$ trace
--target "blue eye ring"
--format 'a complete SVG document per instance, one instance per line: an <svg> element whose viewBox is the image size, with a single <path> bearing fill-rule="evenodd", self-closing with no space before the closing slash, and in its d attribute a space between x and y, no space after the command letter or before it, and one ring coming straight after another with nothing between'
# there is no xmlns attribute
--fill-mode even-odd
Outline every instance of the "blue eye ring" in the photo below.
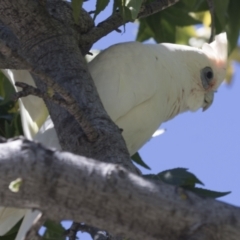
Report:
<svg viewBox="0 0 240 240"><path fill-rule="evenodd" d="M200 75L201 75L201 79L202 83L204 89L208 89L211 84L210 84L214 77L214 75L213 71L211 67L206 67L202 69Z"/></svg>

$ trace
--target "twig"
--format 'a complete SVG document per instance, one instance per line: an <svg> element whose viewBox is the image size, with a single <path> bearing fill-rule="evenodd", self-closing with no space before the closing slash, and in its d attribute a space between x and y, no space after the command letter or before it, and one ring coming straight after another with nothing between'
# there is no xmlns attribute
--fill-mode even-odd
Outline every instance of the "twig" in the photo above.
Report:
<svg viewBox="0 0 240 240"><path fill-rule="evenodd" d="M1 41L0 42L0 52L2 49L2 54L3 54L8 57L10 56L14 58L17 61L22 62L27 69L34 74L39 76L41 80L45 82L48 87L52 88L54 92L59 94L64 99L59 102L60 104L61 102L61 106L64 106L69 113L74 116L74 117L81 127L87 138L89 142L94 142L98 139L98 134L97 130L93 127L86 117L84 112L80 108L77 103L75 99L63 88L44 73L34 68L26 61L20 57L17 53L13 51ZM21 85L28 89L28 91L32 92L27 94L24 93L19 94L23 96L25 95L26 96L32 93L35 95L39 96L43 94L30 87L26 84L25 85ZM49 99L57 103L60 100L56 98L56 94L53 100L52 97L48 96L45 94L44 96ZM41 94L39 95L36 94Z"/></svg>
<svg viewBox="0 0 240 240"><path fill-rule="evenodd" d="M86 232L90 234L92 238L92 239L97 240L109 240L109 236L107 232L91 226L86 224L80 224L79 227L79 231Z"/></svg>
<svg viewBox="0 0 240 240"><path fill-rule="evenodd" d="M68 107L68 103L62 98L60 98L55 94L52 96L51 96L47 93L43 92L39 89L22 82L17 82L16 81L15 86L22 88L22 91L16 92L14 95L13 100L15 101L19 99L20 98L25 97L31 95L36 96L43 99L48 100L50 100L55 103L62 107L66 108Z"/></svg>
<svg viewBox="0 0 240 240"><path fill-rule="evenodd" d="M215 9L213 0L207 0L208 5L209 7L211 18L211 33L209 41L210 44L214 39L215 35L215 17L214 19Z"/></svg>
<svg viewBox="0 0 240 240"><path fill-rule="evenodd" d="M81 223L73 222L70 228L66 230L64 236L66 236L70 239L68 240L76 240L77 238L77 232L79 231L88 233L91 235L92 239L97 240L110 240L110 237L107 232L99 229L95 227L93 227L89 225Z"/></svg>
<svg viewBox="0 0 240 240"><path fill-rule="evenodd" d="M39 214L39 215L35 221L35 222L31 227L27 233L24 239L25 240L42 240L41 236L38 233L39 230L47 219L42 215L44 214Z"/></svg>
<svg viewBox="0 0 240 240"><path fill-rule="evenodd" d="M78 104L75 99L71 96L69 92L68 92L63 88L44 73L36 69L32 69L30 72L34 74L39 76L47 85L49 87L53 89L53 91L61 95L61 96L66 102L66 109L70 114L74 116L75 120L78 122L86 136L89 142L94 142L96 141L98 137L98 133L97 131L88 120L86 117L84 112L79 108Z"/></svg>
<svg viewBox="0 0 240 240"><path fill-rule="evenodd" d="M150 15L152 15L169 7L180 1L178 0L157 0L149 4L143 6L139 13L137 19L146 17Z"/></svg>
<svg viewBox="0 0 240 240"><path fill-rule="evenodd" d="M89 46L96 42L100 39L108 34L113 31L117 29L122 25L128 22L129 21L124 21L120 13L114 13L113 15L109 17L105 20L101 22L95 27L91 29L88 33L82 35L80 45L83 44L87 46ZM179 1L180 0L156 0L148 5L144 5L141 9L139 13L137 18L143 18L155 13L156 13L164 9L173 5Z"/></svg>
<svg viewBox="0 0 240 240"><path fill-rule="evenodd" d="M63 235L66 236L70 239L68 240L76 240L77 238L77 232L79 231L79 227L80 223L74 222L73 222L70 228L66 230L65 234Z"/></svg>

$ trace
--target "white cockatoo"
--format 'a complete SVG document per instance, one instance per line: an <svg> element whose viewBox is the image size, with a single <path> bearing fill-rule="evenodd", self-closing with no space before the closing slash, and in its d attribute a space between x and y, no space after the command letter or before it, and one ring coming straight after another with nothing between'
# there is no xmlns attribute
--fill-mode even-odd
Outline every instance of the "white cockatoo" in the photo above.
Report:
<svg viewBox="0 0 240 240"><path fill-rule="evenodd" d="M114 45L103 51L93 60L89 64L89 70L96 86L103 104L110 117L123 131L123 136L131 156L136 152L149 140L160 124L171 119L180 113L187 111L195 111L201 108L205 111L212 103L215 92L224 79L226 70L227 48L227 43L226 34L221 34L216 37L214 42L210 44L205 43L201 49L180 45L164 43L165 44L144 44L137 42L131 42ZM49 116L47 116L47 110L42 100L32 96L20 100L20 109L24 133L27 138L37 140L46 146L61 149L53 124ZM3 235L10 229L24 216L23 223L16 239L21 240L31 225L38 212L33 213L31 210L7 208L0 208L0 235ZM34 86L31 76L27 71L13 70L2 70L13 85L17 80Z"/></svg>

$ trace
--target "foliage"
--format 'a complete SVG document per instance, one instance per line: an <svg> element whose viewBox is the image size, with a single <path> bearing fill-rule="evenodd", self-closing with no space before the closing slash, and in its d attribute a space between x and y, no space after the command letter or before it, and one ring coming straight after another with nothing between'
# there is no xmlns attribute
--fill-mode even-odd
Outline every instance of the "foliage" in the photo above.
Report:
<svg viewBox="0 0 240 240"><path fill-rule="evenodd" d="M78 19L80 14L81 7L83 2L83 0L73 0L71 1L72 5L73 10L74 8L73 15L74 19L76 23L78 23Z"/></svg>
<svg viewBox="0 0 240 240"><path fill-rule="evenodd" d="M131 157L132 161L145 168L149 170L151 170L151 169L142 159L139 153L138 152L136 153L132 156Z"/></svg>
<svg viewBox="0 0 240 240"><path fill-rule="evenodd" d="M166 170L157 174L150 174L144 175L145 178L153 180L165 182L165 183L170 184L177 187L180 187L193 192L201 197L216 198L224 196L230 193L231 192L219 192L200 188L196 187L197 184L204 185L195 175L191 173L185 168L176 168L174 169Z"/></svg>
<svg viewBox="0 0 240 240"><path fill-rule="evenodd" d="M49 220L48 220L44 223L44 227L46 227L46 230L44 234L43 235L43 239L52 239L63 240L67 238L65 236L64 238L64 233L65 229L63 228L61 224L53 222Z"/></svg>

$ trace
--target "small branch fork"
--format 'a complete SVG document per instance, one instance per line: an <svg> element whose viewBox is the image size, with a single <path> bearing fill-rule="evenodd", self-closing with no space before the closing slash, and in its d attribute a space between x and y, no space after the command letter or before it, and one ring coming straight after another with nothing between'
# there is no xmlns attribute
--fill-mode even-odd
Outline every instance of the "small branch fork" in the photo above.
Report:
<svg viewBox="0 0 240 240"><path fill-rule="evenodd" d="M118 32L121 30L117 29L124 24L128 22L126 20L125 23L120 13L115 13L105 20L101 22L95 27L91 29L88 33L82 35L81 38L81 42L85 45L91 46L92 44L96 42L103 37L107 35L114 30ZM145 5L143 5L138 15L137 19L143 18L158 12L167 8L179 2L179 0L155 0L155 1L149 4ZM88 52L86 50L85 54Z"/></svg>
<svg viewBox="0 0 240 240"><path fill-rule="evenodd" d="M28 84L18 82L15 85L24 89L16 94L15 99L17 99L21 97L25 97L31 94L35 96L41 97L41 98L50 100L59 105L63 107L72 115L73 115L76 120L79 124L83 130L89 142L94 142L98 139L98 134L97 130L93 127L87 119L83 111L79 107L76 101L66 90L56 83L49 77L44 73L36 69L33 69L31 65L23 59L16 53L14 52L7 46L0 40L0 47L1 53L7 57L11 57L16 60L14 61L23 62L27 69L34 74L39 76L47 85L50 88L54 91L53 97L49 95L51 94L43 93L38 89L28 85ZM62 98L59 97L55 94L58 93Z"/></svg>
<svg viewBox="0 0 240 240"><path fill-rule="evenodd" d="M45 92L43 92L39 89L25 83L21 82L17 82L16 81L15 86L22 88L22 90L18 92L15 93L13 97L13 100L16 101L20 98L29 96L30 95L36 96L43 99L48 100L50 100L55 103L62 107L67 109L68 108L68 104L65 99L61 98L54 93L52 96L49 94Z"/></svg>

